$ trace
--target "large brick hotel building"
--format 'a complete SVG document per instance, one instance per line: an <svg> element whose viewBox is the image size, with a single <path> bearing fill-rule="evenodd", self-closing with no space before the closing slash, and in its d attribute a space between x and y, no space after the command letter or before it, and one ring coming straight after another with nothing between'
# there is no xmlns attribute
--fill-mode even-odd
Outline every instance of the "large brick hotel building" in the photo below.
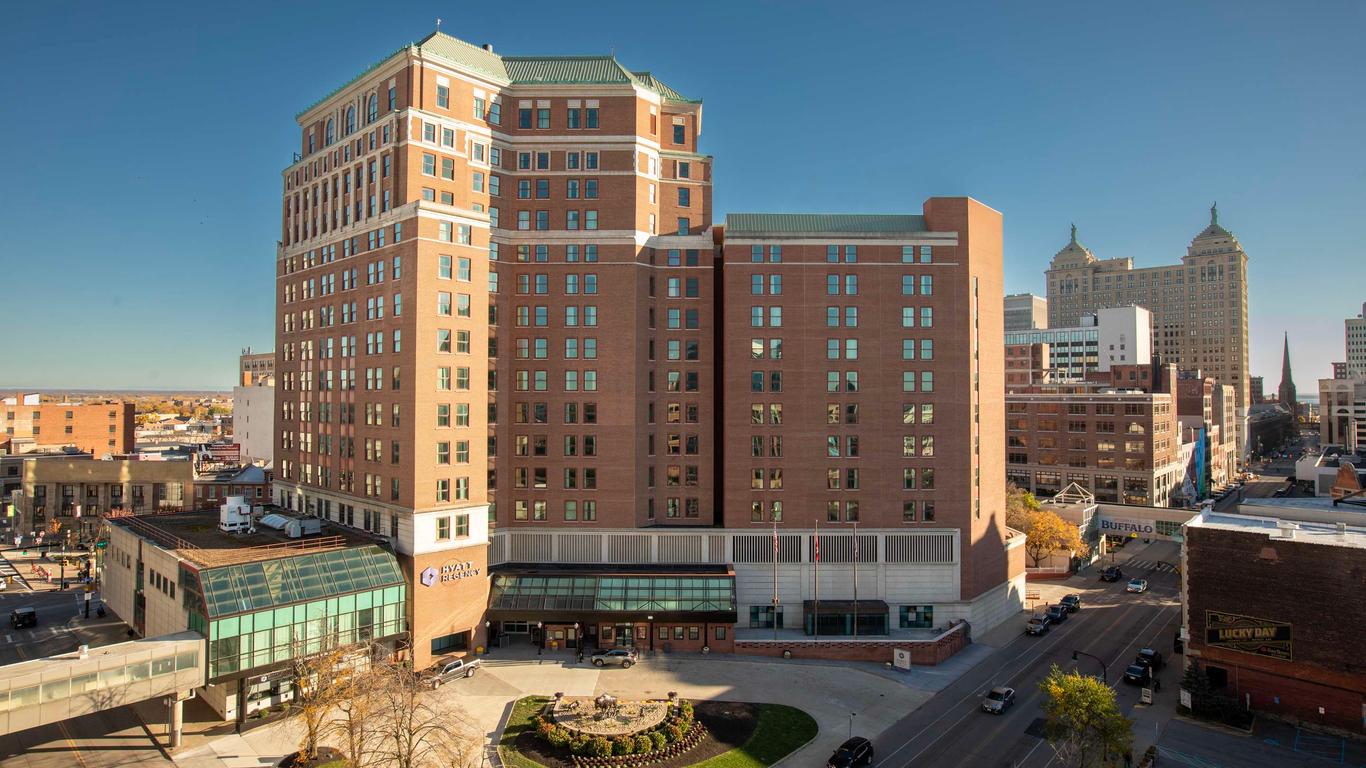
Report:
<svg viewBox="0 0 1366 768"><path fill-rule="evenodd" d="M698 151L703 105L610 57L508 57L437 32L392 54L299 115L299 156L283 173L282 232L277 261L277 502L390 539L412 585L409 617L415 661L526 633L565 646L579 643L735 647L736 629L810 626L815 523L822 525L821 598L821 634L849 631L856 612L861 635L942 626L957 618L987 627L1019 608L1024 562L1003 524L1002 217L969 198L931 198L918 215L731 214L724 227L712 225L712 158ZM859 603L853 604L854 523L858 523Z"/></svg>

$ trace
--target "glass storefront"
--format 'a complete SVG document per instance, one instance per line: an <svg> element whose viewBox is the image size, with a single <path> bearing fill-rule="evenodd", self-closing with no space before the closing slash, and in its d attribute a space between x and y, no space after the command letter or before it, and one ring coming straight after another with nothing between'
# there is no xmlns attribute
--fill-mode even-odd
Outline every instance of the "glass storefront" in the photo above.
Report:
<svg viewBox="0 0 1366 768"><path fill-rule="evenodd" d="M395 557L376 545L220 567L194 572L182 568L181 581L184 604L189 611L189 627L209 638L208 677L212 680L319 652L326 646L360 644L406 631L406 585Z"/></svg>

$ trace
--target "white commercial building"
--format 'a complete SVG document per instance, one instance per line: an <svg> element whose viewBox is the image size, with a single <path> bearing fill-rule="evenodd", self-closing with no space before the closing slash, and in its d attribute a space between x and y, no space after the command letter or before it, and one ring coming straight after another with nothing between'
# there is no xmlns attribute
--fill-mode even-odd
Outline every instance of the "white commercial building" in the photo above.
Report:
<svg viewBox="0 0 1366 768"><path fill-rule="evenodd" d="M260 464L269 464L273 463L275 390L272 378L266 384L233 387L233 433L230 441L240 444L242 461Z"/></svg>
<svg viewBox="0 0 1366 768"><path fill-rule="evenodd" d="M1050 364L1053 371L1061 378L1083 378L1088 372L1109 371L1112 366L1123 365L1149 364L1152 360L1152 327L1151 312L1139 305L1111 308L1103 308L1082 317L1081 326L1020 331L1007 331L1004 335L1006 345L1036 344L1041 343L1049 344Z"/></svg>

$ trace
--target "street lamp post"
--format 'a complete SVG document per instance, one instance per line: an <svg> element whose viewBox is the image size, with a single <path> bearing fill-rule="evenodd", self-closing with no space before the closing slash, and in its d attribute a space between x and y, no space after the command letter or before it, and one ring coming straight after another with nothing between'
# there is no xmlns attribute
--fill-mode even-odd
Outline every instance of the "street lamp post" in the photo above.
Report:
<svg viewBox="0 0 1366 768"><path fill-rule="evenodd" d="M1097 662L1101 667L1103 684L1104 683L1108 685L1107 672L1107 665L1102 659L1094 655L1074 649L1072 653L1072 658L1074 661L1078 660L1078 656L1085 656Z"/></svg>
<svg viewBox="0 0 1366 768"><path fill-rule="evenodd" d="M854 718L856 717L856 713L851 712L849 715L849 738L853 738L853 728Z"/></svg>

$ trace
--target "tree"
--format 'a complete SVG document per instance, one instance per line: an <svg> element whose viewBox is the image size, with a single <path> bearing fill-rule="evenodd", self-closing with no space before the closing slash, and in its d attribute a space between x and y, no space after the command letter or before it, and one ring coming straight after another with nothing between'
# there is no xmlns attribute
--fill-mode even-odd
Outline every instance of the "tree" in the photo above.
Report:
<svg viewBox="0 0 1366 768"><path fill-rule="evenodd" d="M338 646L333 642L315 640L310 644L307 640L294 643L292 649L291 671L296 685L296 697L290 710L291 716L299 721L303 728L298 754L301 759L308 760L316 755L319 741L344 690L344 682L350 675L347 660L358 650L352 646Z"/></svg>
<svg viewBox="0 0 1366 768"><path fill-rule="evenodd" d="M1026 512L1021 530L1026 534L1025 550L1036 568L1056 551L1063 550L1070 552L1086 552L1086 546L1081 540L1077 526L1066 522L1054 512L1046 510Z"/></svg>
<svg viewBox="0 0 1366 768"><path fill-rule="evenodd" d="M372 751L373 765L385 768L424 768L439 766L443 768L472 768L478 765L481 757L482 739L464 714L457 708L440 706L434 696L426 695L431 687L423 684L418 674L402 666L385 663L372 670L379 691L376 723L378 728Z"/></svg>
<svg viewBox="0 0 1366 768"><path fill-rule="evenodd" d="M1065 672L1055 664L1039 686L1044 695L1045 734L1063 765L1069 768L1090 768L1117 765L1132 747L1131 721L1124 717L1117 705L1115 691L1099 679L1076 672Z"/></svg>
<svg viewBox="0 0 1366 768"><path fill-rule="evenodd" d="M371 674L369 670L358 670L339 679L333 713L323 729L324 736L335 737L341 742L343 752L351 768L366 768L375 762L373 750L368 747L376 739L380 729L377 720L381 702L380 691L377 684L384 677Z"/></svg>
<svg viewBox="0 0 1366 768"><path fill-rule="evenodd" d="M1038 501L1030 491L1021 488L1010 482L1007 486L1006 503L1006 521L1007 525L1017 530L1024 531L1027 524L1027 517L1029 513L1040 511L1041 507Z"/></svg>

